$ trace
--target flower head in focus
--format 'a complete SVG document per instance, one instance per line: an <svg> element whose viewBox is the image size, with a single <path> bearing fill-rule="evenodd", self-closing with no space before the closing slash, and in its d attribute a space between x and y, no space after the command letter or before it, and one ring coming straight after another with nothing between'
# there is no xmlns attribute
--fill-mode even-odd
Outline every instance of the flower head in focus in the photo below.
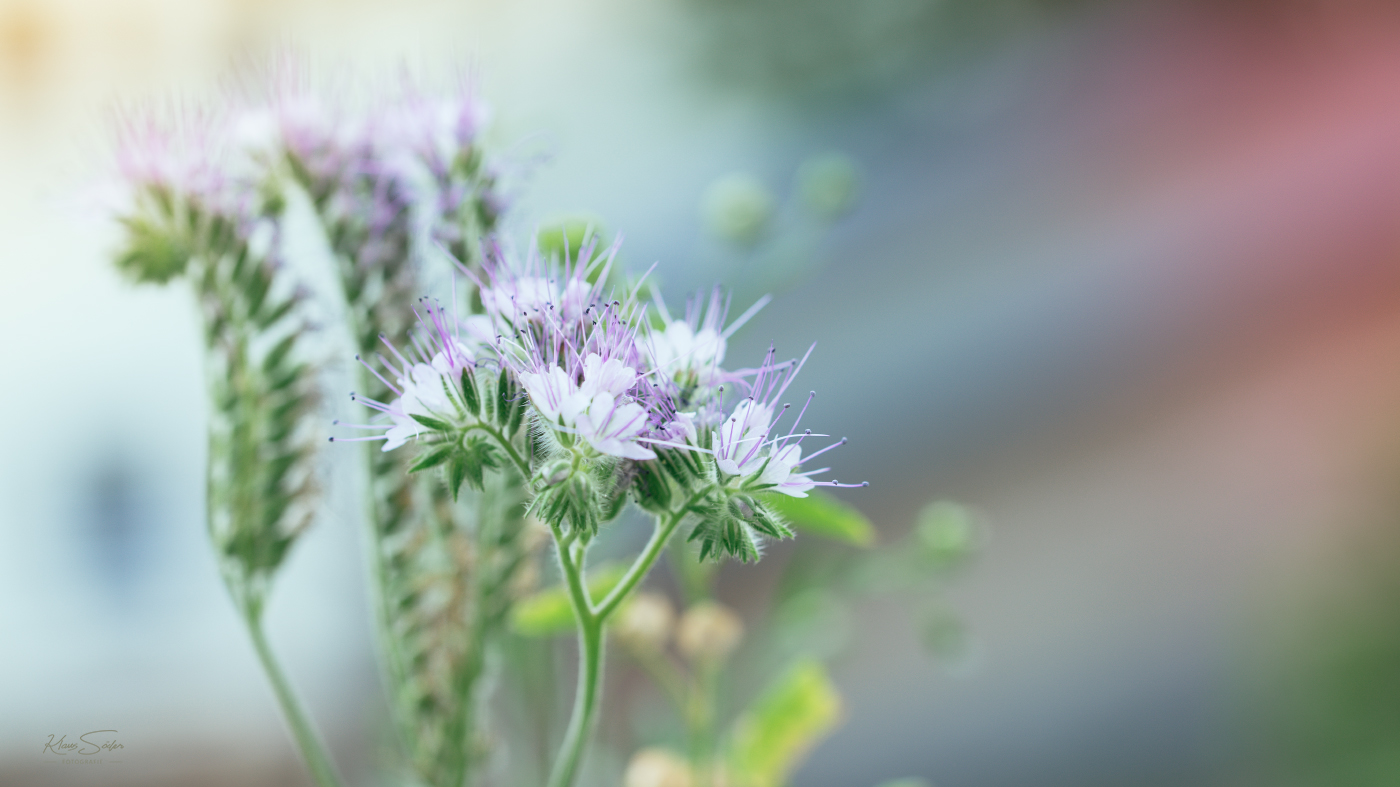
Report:
<svg viewBox="0 0 1400 787"><path fill-rule="evenodd" d="M673 319L660 296L654 300L661 319L661 327L651 327L643 341L643 347L649 362L660 377L674 382L674 397L682 407L713 396L716 387L726 379L726 374L720 365L724 362L728 339L769 302L766 295L727 327L723 325L730 302L721 289L716 286L707 298L695 297L689 299L684 319Z"/></svg>

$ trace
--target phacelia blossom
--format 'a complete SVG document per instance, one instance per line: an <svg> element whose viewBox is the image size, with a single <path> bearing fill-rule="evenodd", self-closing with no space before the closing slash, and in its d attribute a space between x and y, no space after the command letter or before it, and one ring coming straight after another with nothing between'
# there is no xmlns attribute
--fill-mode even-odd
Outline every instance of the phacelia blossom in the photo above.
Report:
<svg viewBox="0 0 1400 787"><path fill-rule="evenodd" d="M399 365L381 355L378 360L396 378L393 384L362 359L357 357L383 384L397 395L387 403L351 394L355 400L388 416L390 424L345 425L367 429L383 430L383 434L349 440L385 440L383 451L391 451L431 431L413 416L426 416L441 420L456 421L456 407L453 400L463 370L474 367L485 349L470 336L463 336L454 320L436 305L426 305L419 318L427 331L427 340L417 341L406 356L385 339L385 344Z"/></svg>
<svg viewBox="0 0 1400 787"><path fill-rule="evenodd" d="M520 374L521 383L537 410L551 426L557 425L581 437L600 453L637 460L655 459L655 452L635 442L649 427L646 408L625 398L625 394L637 384L638 372L616 359L603 360L599 354L590 354L583 360L581 381L560 366L551 366L540 371Z"/></svg>
<svg viewBox="0 0 1400 787"><path fill-rule="evenodd" d="M611 301L604 297L604 288L621 242L620 236L609 248L597 254L597 237L591 237L578 250L570 250L570 258L558 269L544 259L537 246L532 246L524 261L512 263L500 246L488 248L481 276L466 268L461 270L478 288L483 308L501 334L529 344L539 345L539 349L557 351L568 345L579 355L587 351L584 345L608 310L620 315L625 324L633 316L635 297L630 295L625 301ZM635 345L635 337L629 337L628 342Z"/></svg>
<svg viewBox="0 0 1400 787"><path fill-rule="evenodd" d="M116 160L120 176L125 183L135 189L163 189L180 196L208 199L224 194L229 181L220 167L225 147L217 117L206 111L190 109L164 117L154 113L131 114L118 118L118 146Z"/></svg>
<svg viewBox="0 0 1400 787"><path fill-rule="evenodd" d="M715 288L706 302L694 297L687 304L685 319L672 319L662 300L658 297L655 302L664 326L650 330L642 344L650 364L661 376L675 382L679 397L687 400L698 396L703 397L728 377L720 366L724 360L727 348L727 339L766 305L769 299L765 296L726 328L722 325L729 305L720 288Z"/></svg>
<svg viewBox="0 0 1400 787"><path fill-rule="evenodd" d="M806 497L808 491L817 486L862 486L866 484L841 484L835 481L816 481L810 475L825 472L830 468L801 471L802 458L801 443L808 437L821 437L809 429L799 433L798 428L816 392L811 393L787 433L777 437L771 437L790 405L775 406L777 401L787 389L808 358L782 364L775 363L772 349L757 372L749 395L739 402L729 416L711 432L710 451L721 474L738 478L741 485L758 489L767 489L794 497ZM808 460L847 442L843 439L808 456Z"/></svg>

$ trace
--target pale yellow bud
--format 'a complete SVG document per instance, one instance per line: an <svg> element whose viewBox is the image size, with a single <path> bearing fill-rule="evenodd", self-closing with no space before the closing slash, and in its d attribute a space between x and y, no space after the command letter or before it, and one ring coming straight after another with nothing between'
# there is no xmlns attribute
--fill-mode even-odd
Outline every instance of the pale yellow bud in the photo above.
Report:
<svg viewBox="0 0 1400 787"><path fill-rule="evenodd" d="M638 651L653 652L663 650L671 637L675 622L675 614L669 600L660 594L640 592L620 610L612 631L625 646Z"/></svg>
<svg viewBox="0 0 1400 787"><path fill-rule="evenodd" d="M677 637L678 648L685 657L693 662L719 662L728 657L738 645L743 633L743 624L737 615L726 607L715 602L706 601L697 604L687 610L680 621Z"/></svg>
<svg viewBox="0 0 1400 787"><path fill-rule="evenodd" d="M689 764L683 759L664 749L656 748L649 748L638 751L631 759L624 775L624 787L693 787L693 777Z"/></svg>

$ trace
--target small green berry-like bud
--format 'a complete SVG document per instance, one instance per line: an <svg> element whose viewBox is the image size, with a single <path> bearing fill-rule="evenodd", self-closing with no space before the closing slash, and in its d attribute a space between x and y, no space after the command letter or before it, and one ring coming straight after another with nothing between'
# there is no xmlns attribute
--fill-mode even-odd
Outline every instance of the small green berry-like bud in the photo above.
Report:
<svg viewBox="0 0 1400 787"><path fill-rule="evenodd" d="M743 624L739 617L731 610L717 602L705 601L692 606L681 618L677 634L677 645L682 654L693 663L718 663L727 658L739 644L743 634Z"/></svg>
<svg viewBox="0 0 1400 787"><path fill-rule="evenodd" d="M602 235L601 220L587 215L573 215L542 225L537 233L537 245L542 258L563 261L567 251L568 261L576 261L582 248L590 238L596 238ZM601 253L601 249L595 248L594 256Z"/></svg>
<svg viewBox="0 0 1400 787"><path fill-rule="evenodd" d="M936 501L925 506L919 514L914 536L920 552L937 567L950 566L967 557L974 550L976 538L976 526L972 512L967 507L948 501Z"/></svg>
<svg viewBox="0 0 1400 787"><path fill-rule="evenodd" d="M669 600L660 594L640 592L619 611L613 631L623 644L636 652L651 653L662 650L670 640L675 623L675 614Z"/></svg>
<svg viewBox="0 0 1400 787"><path fill-rule="evenodd" d="M775 208L775 201L768 189L754 177L745 173L736 173L721 178L713 183L705 192L702 203L702 215L709 230L724 240L743 245L751 245L761 238L771 221Z"/></svg>
<svg viewBox="0 0 1400 787"><path fill-rule="evenodd" d="M556 486L568 479L572 472L572 465L568 460L562 459L549 464L540 471L540 478L547 486Z"/></svg>
<svg viewBox="0 0 1400 787"><path fill-rule="evenodd" d="M799 168L797 174L797 189L803 205L819 218L825 221L834 221L851 210L857 200L859 189L859 174L856 164L846 156L836 153L830 153L808 159Z"/></svg>
<svg viewBox="0 0 1400 787"><path fill-rule="evenodd" d="M623 787L692 787L694 780L691 769L687 761L667 750L658 748L648 748L639 751L632 756L624 775Z"/></svg>

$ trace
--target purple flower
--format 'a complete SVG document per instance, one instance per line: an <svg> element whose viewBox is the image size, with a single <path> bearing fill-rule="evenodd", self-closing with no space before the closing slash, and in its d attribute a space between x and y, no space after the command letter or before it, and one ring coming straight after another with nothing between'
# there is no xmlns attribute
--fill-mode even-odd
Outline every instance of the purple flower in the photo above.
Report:
<svg viewBox="0 0 1400 787"><path fill-rule="evenodd" d="M769 490L795 497L804 497L815 486L850 487L867 485L814 480L810 475L829 471L825 468L804 471L800 469L804 462L845 443L845 438L823 448L803 459L801 445L807 437L822 437L809 430L798 432L803 417L815 394L811 394L786 434L779 434L778 424L792 405L777 403L807 360L813 346L801 360L777 363L775 351L771 348L749 384L750 394L739 401L730 414L711 430L709 449L693 445L696 441L691 420L687 418L668 430L673 436L678 430L687 432L687 441L653 440L649 442L710 454L718 471L739 487L756 491Z"/></svg>
<svg viewBox="0 0 1400 787"><path fill-rule="evenodd" d="M351 394L355 400L388 416L390 424L344 424L355 428L383 430L382 434L357 438L341 438L341 441L386 440L383 451L391 451L430 431L415 415L450 422L460 421L458 385L464 370L475 367L481 357L491 352L469 334L464 337L458 324L440 306L426 304L419 316L426 338L416 339L412 348L406 348L406 354L384 339L385 344L398 364L381 355L378 360L396 381L392 383L361 358L357 357L396 397L387 403Z"/></svg>

